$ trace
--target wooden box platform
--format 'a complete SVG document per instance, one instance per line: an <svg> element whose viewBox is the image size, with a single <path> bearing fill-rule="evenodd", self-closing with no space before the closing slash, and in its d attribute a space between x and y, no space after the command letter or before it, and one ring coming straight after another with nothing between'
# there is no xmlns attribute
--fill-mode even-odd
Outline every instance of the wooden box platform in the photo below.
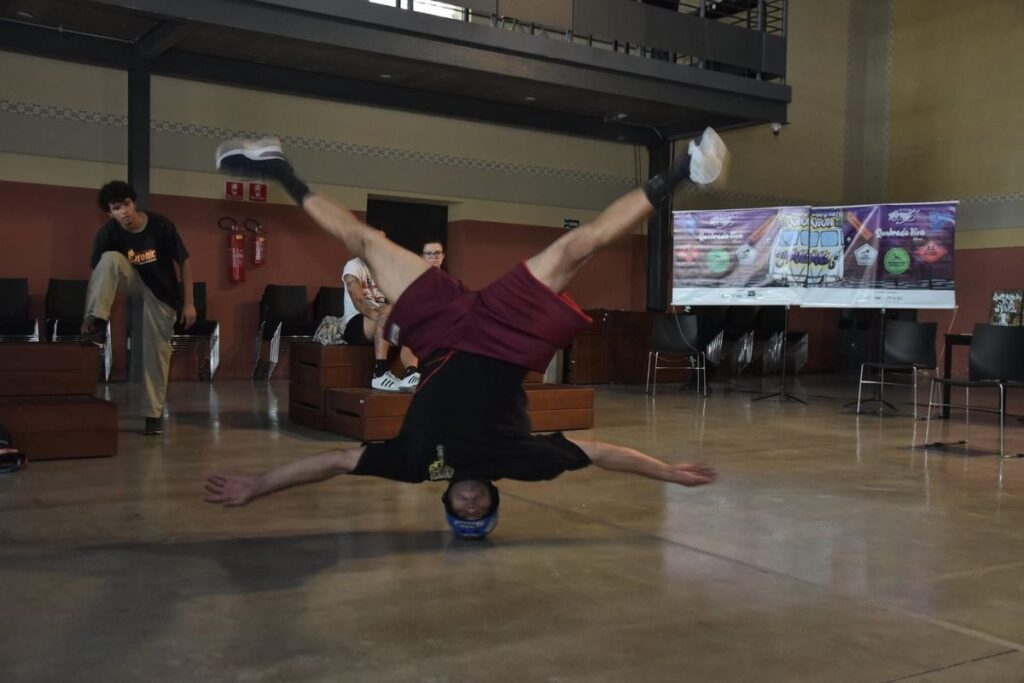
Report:
<svg viewBox="0 0 1024 683"><path fill-rule="evenodd" d="M116 404L90 396L29 396L0 398L0 422L6 426L16 447L28 455L30 461L54 459L112 456L117 453L118 433L118 412Z"/></svg>
<svg viewBox="0 0 1024 683"><path fill-rule="evenodd" d="M0 343L0 396L77 395L93 395L96 391L98 376L98 353L96 348L71 344L39 343Z"/></svg>
<svg viewBox="0 0 1024 683"><path fill-rule="evenodd" d="M373 361L373 347L339 345L329 346L309 342L291 344L289 360L289 417L293 422L317 429L325 429L325 391L332 388L365 387L369 385Z"/></svg>
<svg viewBox="0 0 1024 683"><path fill-rule="evenodd" d="M324 429L362 441L389 440L397 435L413 395L409 393L381 392L365 388L348 388L326 390L325 421ZM555 431L592 428L593 424L593 389L558 385L540 385L525 385L528 403L527 409L534 431Z"/></svg>

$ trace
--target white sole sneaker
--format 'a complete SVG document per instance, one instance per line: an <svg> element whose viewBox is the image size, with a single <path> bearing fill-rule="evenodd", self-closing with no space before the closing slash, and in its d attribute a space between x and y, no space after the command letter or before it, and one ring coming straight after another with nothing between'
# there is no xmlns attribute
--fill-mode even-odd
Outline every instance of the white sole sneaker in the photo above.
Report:
<svg viewBox="0 0 1024 683"><path fill-rule="evenodd" d="M216 168L221 170L225 160L234 157L241 157L250 161L255 162L276 159L285 160L280 140L273 137L268 137L256 140L240 139L234 139L223 142L218 147L215 154Z"/></svg>
<svg viewBox="0 0 1024 683"><path fill-rule="evenodd" d="M375 390L393 392L397 392L401 390L400 386L401 382L394 374L389 371L371 380L371 388Z"/></svg>
<svg viewBox="0 0 1024 683"><path fill-rule="evenodd" d="M420 379L420 373L417 372L406 376L399 383L400 390L410 392L414 392L418 386Z"/></svg>
<svg viewBox="0 0 1024 683"><path fill-rule="evenodd" d="M690 177L693 182L702 185L710 184L724 179L727 170L729 158L729 151L721 137L709 126L703 133L699 144L694 141L689 142L688 151L690 155Z"/></svg>

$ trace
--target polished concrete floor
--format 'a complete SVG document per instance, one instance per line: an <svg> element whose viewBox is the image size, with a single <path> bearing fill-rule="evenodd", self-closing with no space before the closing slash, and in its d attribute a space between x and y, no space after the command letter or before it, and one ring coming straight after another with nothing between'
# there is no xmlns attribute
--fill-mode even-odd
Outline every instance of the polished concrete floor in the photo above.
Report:
<svg viewBox="0 0 1024 683"><path fill-rule="evenodd" d="M720 468L716 485L690 490L590 468L547 483L504 483L501 524L487 543L453 541L440 515L440 487L352 478L286 491L241 509L220 509L200 502L204 477L216 471L255 472L345 441L288 424L286 384L256 385L243 381L172 384L167 432L157 439L139 435L139 421L123 416L119 455L111 459L35 463L25 472L0 477L0 681L431 681L711 681L995 683L1024 681L1024 461L982 454L996 444L992 415L972 420L972 452L912 449L915 423L908 417L855 416L842 406L853 393L851 380L808 378L800 384L811 405L771 400L751 404L751 392L719 390L706 401L671 385L650 401L635 387L599 388L596 429L578 435L630 444L670 461L700 460ZM108 389L127 416L131 401L125 385ZM1010 432L1015 450L1024 450L1024 426L1013 420ZM959 438L960 422L940 427L941 438Z"/></svg>

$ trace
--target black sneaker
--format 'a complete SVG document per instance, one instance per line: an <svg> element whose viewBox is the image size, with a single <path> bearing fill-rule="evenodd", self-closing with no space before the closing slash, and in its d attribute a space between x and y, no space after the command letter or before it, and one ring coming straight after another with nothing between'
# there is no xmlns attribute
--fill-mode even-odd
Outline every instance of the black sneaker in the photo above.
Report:
<svg viewBox="0 0 1024 683"><path fill-rule="evenodd" d="M85 346L93 346L103 348L106 343L107 320L92 318L90 322L88 331L80 336L78 340L79 344Z"/></svg>
<svg viewBox="0 0 1024 683"><path fill-rule="evenodd" d="M146 417L145 422L144 435L159 435L163 433L162 422L162 418L158 417Z"/></svg>
<svg viewBox="0 0 1024 683"><path fill-rule="evenodd" d="M216 167L223 173L242 177L262 179L268 178L277 179L284 170L291 171L290 166L283 153L280 141L276 138L269 137L256 140L236 139L226 141L219 145L216 151Z"/></svg>

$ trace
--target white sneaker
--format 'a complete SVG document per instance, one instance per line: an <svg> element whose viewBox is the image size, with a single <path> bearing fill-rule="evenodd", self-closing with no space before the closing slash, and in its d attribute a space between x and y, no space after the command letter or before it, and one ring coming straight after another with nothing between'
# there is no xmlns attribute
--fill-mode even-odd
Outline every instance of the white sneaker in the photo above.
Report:
<svg viewBox="0 0 1024 683"><path fill-rule="evenodd" d="M399 383L400 390L407 391L415 391L420 381L421 376L419 372L415 372L406 375Z"/></svg>
<svg viewBox="0 0 1024 683"><path fill-rule="evenodd" d="M242 139L228 140L219 145L216 151L215 158L217 169L223 172L244 177L273 177L273 171L272 162L287 162L282 150L280 140L271 137L254 140Z"/></svg>
<svg viewBox="0 0 1024 683"><path fill-rule="evenodd" d="M389 371L371 380L371 388L377 390L393 392L400 391L401 380Z"/></svg>
<svg viewBox="0 0 1024 683"><path fill-rule="evenodd" d="M708 127L703 133L699 144L691 140L688 147L690 158L690 179L698 184L706 185L714 182L723 176L728 164L729 156L728 149L720 137L712 128Z"/></svg>

